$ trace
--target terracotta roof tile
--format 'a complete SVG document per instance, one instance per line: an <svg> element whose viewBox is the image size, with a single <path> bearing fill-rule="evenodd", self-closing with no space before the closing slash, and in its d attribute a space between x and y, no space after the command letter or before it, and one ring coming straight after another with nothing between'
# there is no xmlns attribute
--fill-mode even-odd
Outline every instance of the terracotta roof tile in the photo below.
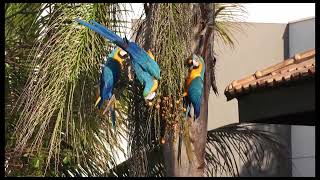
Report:
<svg viewBox="0 0 320 180"><path fill-rule="evenodd" d="M290 82L294 80L301 79L307 77L313 77L315 73L315 49L314 49L301 53L296 54L294 57L288 59L274 65L266 68L262 70L258 70L253 74L241 79L232 81L225 90L225 94L228 100L229 100L241 94L252 90L264 88L282 84L286 82Z"/></svg>

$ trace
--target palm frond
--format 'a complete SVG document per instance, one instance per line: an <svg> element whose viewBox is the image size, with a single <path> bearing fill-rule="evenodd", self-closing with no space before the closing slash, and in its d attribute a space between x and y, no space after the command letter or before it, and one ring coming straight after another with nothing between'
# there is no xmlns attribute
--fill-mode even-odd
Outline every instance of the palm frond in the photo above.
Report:
<svg viewBox="0 0 320 180"><path fill-rule="evenodd" d="M56 174L60 174L63 170L73 164L78 164L72 167L77 171L70 172L95 176L103 173L115 165L118 151L124 151L117 139L125 132L120 115L115 133L111 128L111 121L94 107L95 94L98 82L100 63L103 63L103 57L108 54L109 43L94 32L76 23L74 18L81 18L85 20L94 19L117 32L124 33L119 25L124 21L118 22L119 18L123 11L118 4L54 4L52 16L54 17L44 29L44 36L38 39L32 62L33 67L39 66L40 72L36 75L30 74L27 84L14 110L20 114L15 130L14 136L16 140L15 152L21 154L27 149L38 152L43 148L47 148L48 152L43 170L44 174L49 170L54 170ZM62 160L66 158L63 151L70 151L70 160L63 166ZM120 105L119 109L124 108ZM72 171L71 167L68 172Z"/></svg>
<svg viewBox="0 0 320 180"><path fill-rule="evenodd" d="M237 43L236 39L233 35L234 32L243 32L243 25L239 23L245 20L247 13L247 12L243 5L239 3L215 3L216 6L215 11L215 36L217 37L215 41L218 42L220 41L232 48L236 47L235 46L235 43Z"/></svg>

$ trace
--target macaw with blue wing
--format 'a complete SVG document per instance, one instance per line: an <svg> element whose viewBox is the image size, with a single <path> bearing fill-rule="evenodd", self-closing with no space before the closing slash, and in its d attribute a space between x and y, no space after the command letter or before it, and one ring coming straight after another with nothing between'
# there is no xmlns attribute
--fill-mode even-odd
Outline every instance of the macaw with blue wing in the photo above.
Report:
<svg viewBox="0 0 320 180"><path fill-rule="evenodd" d="M201 101L202 100L203 88L205 69L205 63L203 58L194 54L193 54L192 58L188 60L188 65L190 66L189 73L187 77L185 85L185 89L183 95L184 106L188 107L186 108L185 117L190 116L191 112L190 104L191 105L192 104L194 110L193 115L194 115L194 119L198 119L200 115ZM184 128L189 128L187 124L186 127L184 121L180 126L179 136L178 149L178 162L180 165L181 161L181 149L182 145L183 133L182 133ZM192 155L190 152L191 147L190 143L190 139L186 138L185 141L188 158L190 161Z"/></svg>
<svg viewBox="0 0 320 180"><path fill-rule="evenodd" d="M136 43L132 42L125 38L123 39L116 34L112 31L98 23L93 20L90 21L90 23L77 19L76 21L85 26L98 33L109 40L114 43L128 53L132 62L135 73L140 83L144 85L144 90L143 95L145 99L152 100L155 96L155 92L158 87L158 81L160 78L160 70L159 66L155 61L153 56L151 52L147 52Z"/></svg>
<svg viewBox="0 0 320 180"><path fill-rule="evenodd" d="M104 65L101 75L100 80L100 95L95 104L96 107L97 105L101 109L105 101L106 100L110 101L111 98L113 94L113 90L115 85L118 81L120 76L120 72L123 67L123 62L126 57L127 53L121 49L122 48L117 47L107 56L107 60ZM111 106L110 108L112 123L113 127L115 127L115 112L114 107Z"/></svg>
<svg viewBox="0 0 320 180"><path fill-rule="evenodd" d="M193 55L191 60L188 62L191 67L191 69L186 80L185 90L183 94L183 97L185 97L185 103L187 106L187 110L186 114L188 114L190 110L190 103L192 104L194 111L194 116L196 120L199 116L200 114L201 100L203 91L203 87L205 68L205 64L203 58L199 56L195 55Z"/></svg>

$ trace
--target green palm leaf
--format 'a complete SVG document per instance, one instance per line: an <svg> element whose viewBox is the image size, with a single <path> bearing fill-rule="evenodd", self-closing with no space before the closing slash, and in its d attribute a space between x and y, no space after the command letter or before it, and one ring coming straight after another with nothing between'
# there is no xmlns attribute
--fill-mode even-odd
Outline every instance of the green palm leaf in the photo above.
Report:
<svg viewBox="0 0 320 180"><path fill-rule="evenodd" d="M111 120L106 116L102 116L94 105L96 88L98 84L99 70L99 64L103 62L103 58L108 52L110 44L94 32L76 23L74 18L81 18L85 20L94 19L115 31L121 31L119 24L123 23L122 10L119 4L54 4L51 16L52 20L47 23L43 31L43 36L38 39L32 62L34 68L37 64L40 70L37 76L30 74L26 87L15 107L14 112L20 112L14 135L16 139L15 152L21 154L27 150L40 153L42 148L47 148L46 164L43 168L44 175L49 170L54 170L56 174L61 174L62 169L70 167L61 164L65 158L62 151L72 151L68 161L78 173L93 176L102 174L116 164L116 155L123 150L118 140L124 131L120 115L116 132L111 130ZM71 169L66 172L77 173ZM117 20L121 18L121 23ZM119 109L123 108L121 104Z"/></svg>

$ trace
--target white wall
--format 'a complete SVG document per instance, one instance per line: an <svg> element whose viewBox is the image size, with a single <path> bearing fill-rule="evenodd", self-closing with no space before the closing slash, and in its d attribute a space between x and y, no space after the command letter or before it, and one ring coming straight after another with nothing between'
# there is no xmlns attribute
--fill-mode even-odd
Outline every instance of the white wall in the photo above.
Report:
<svg viewBox="0 0 320 180"><path fill-rule="evenodd" d="M292 145L291 143L292 157L292 176L295 177L314 177L315 175L315 127L307 126L292 126L291 131L291 139Z"/></svg>
<svg viewBox="0 0 320 180"><path fill-rule="evenodd" d="M215 51L217 60L216 65L216 80L219 96L214 95L212 91L209 97L208 124L208 131L228 124L239 122L238 102L236 98L229 101L227 101L224 92L225 88L234 80L237 80L254 73L256 71L280 62L283 61L285 54L285 38L287 24L275 23L240 23L242 27L242 31L235 31L233 35L236 41L234 49L230 49L229 47L218 40L215 44ZM281 172L286 170L281 164L278 159L267 159L272 161L269 166L264 166L263 172L256 169L254 164L251 169L247 169L239 159L238 163L241 176L281 176L287 172ZM288 137L290 140L290 127L286 126L269 125L265 125L259 128L281 134L283 138ZM282 141L289 144L285 144L290 147L290 142L284 140ZM224 174L218 174L222 176L228 176ZM254 174L248 174L249 171ZM236 153L234 157L238 157Z"/></svg>
<svg viewBox="0 0 320 180"><path fill-rule="evenodd" d="M240 79L254 73L259 69L263 69L276 63L281 62L284 58L284 36L286 28L286 24L274 23L238 23L242 27L241 31L233 31L233 37L235 37L235 46L233 50L219 40L215 43L215 50L217 61L215 70L217 87L219 92L219 96L217 96L211 91L209 98L208 125L208 130L214 129L229 124L239 122L238 102L236 98L229 101L227 101L224 92L225 88L234 80Z"/></svg>
<svg viewBox="0 0 320 180"><path fill-rule="evenodd" d="M291 131L292 137L291 135L292 164L292 176L296 177L301 176L307 177L315 176L315 126L292 126ZM289 54L291 58L294 54L302 52L310 49L315 47L315 18L289 23Z"/></svg>
<svg viewBox="0 0 320 180"><path fill-rule="evenodd" d="M315 18L311 18L313 19L309 19L291 23L289 23L289 51L290 57L295 55L293 54L301 52L314 48L315 48Z"/></svg>

